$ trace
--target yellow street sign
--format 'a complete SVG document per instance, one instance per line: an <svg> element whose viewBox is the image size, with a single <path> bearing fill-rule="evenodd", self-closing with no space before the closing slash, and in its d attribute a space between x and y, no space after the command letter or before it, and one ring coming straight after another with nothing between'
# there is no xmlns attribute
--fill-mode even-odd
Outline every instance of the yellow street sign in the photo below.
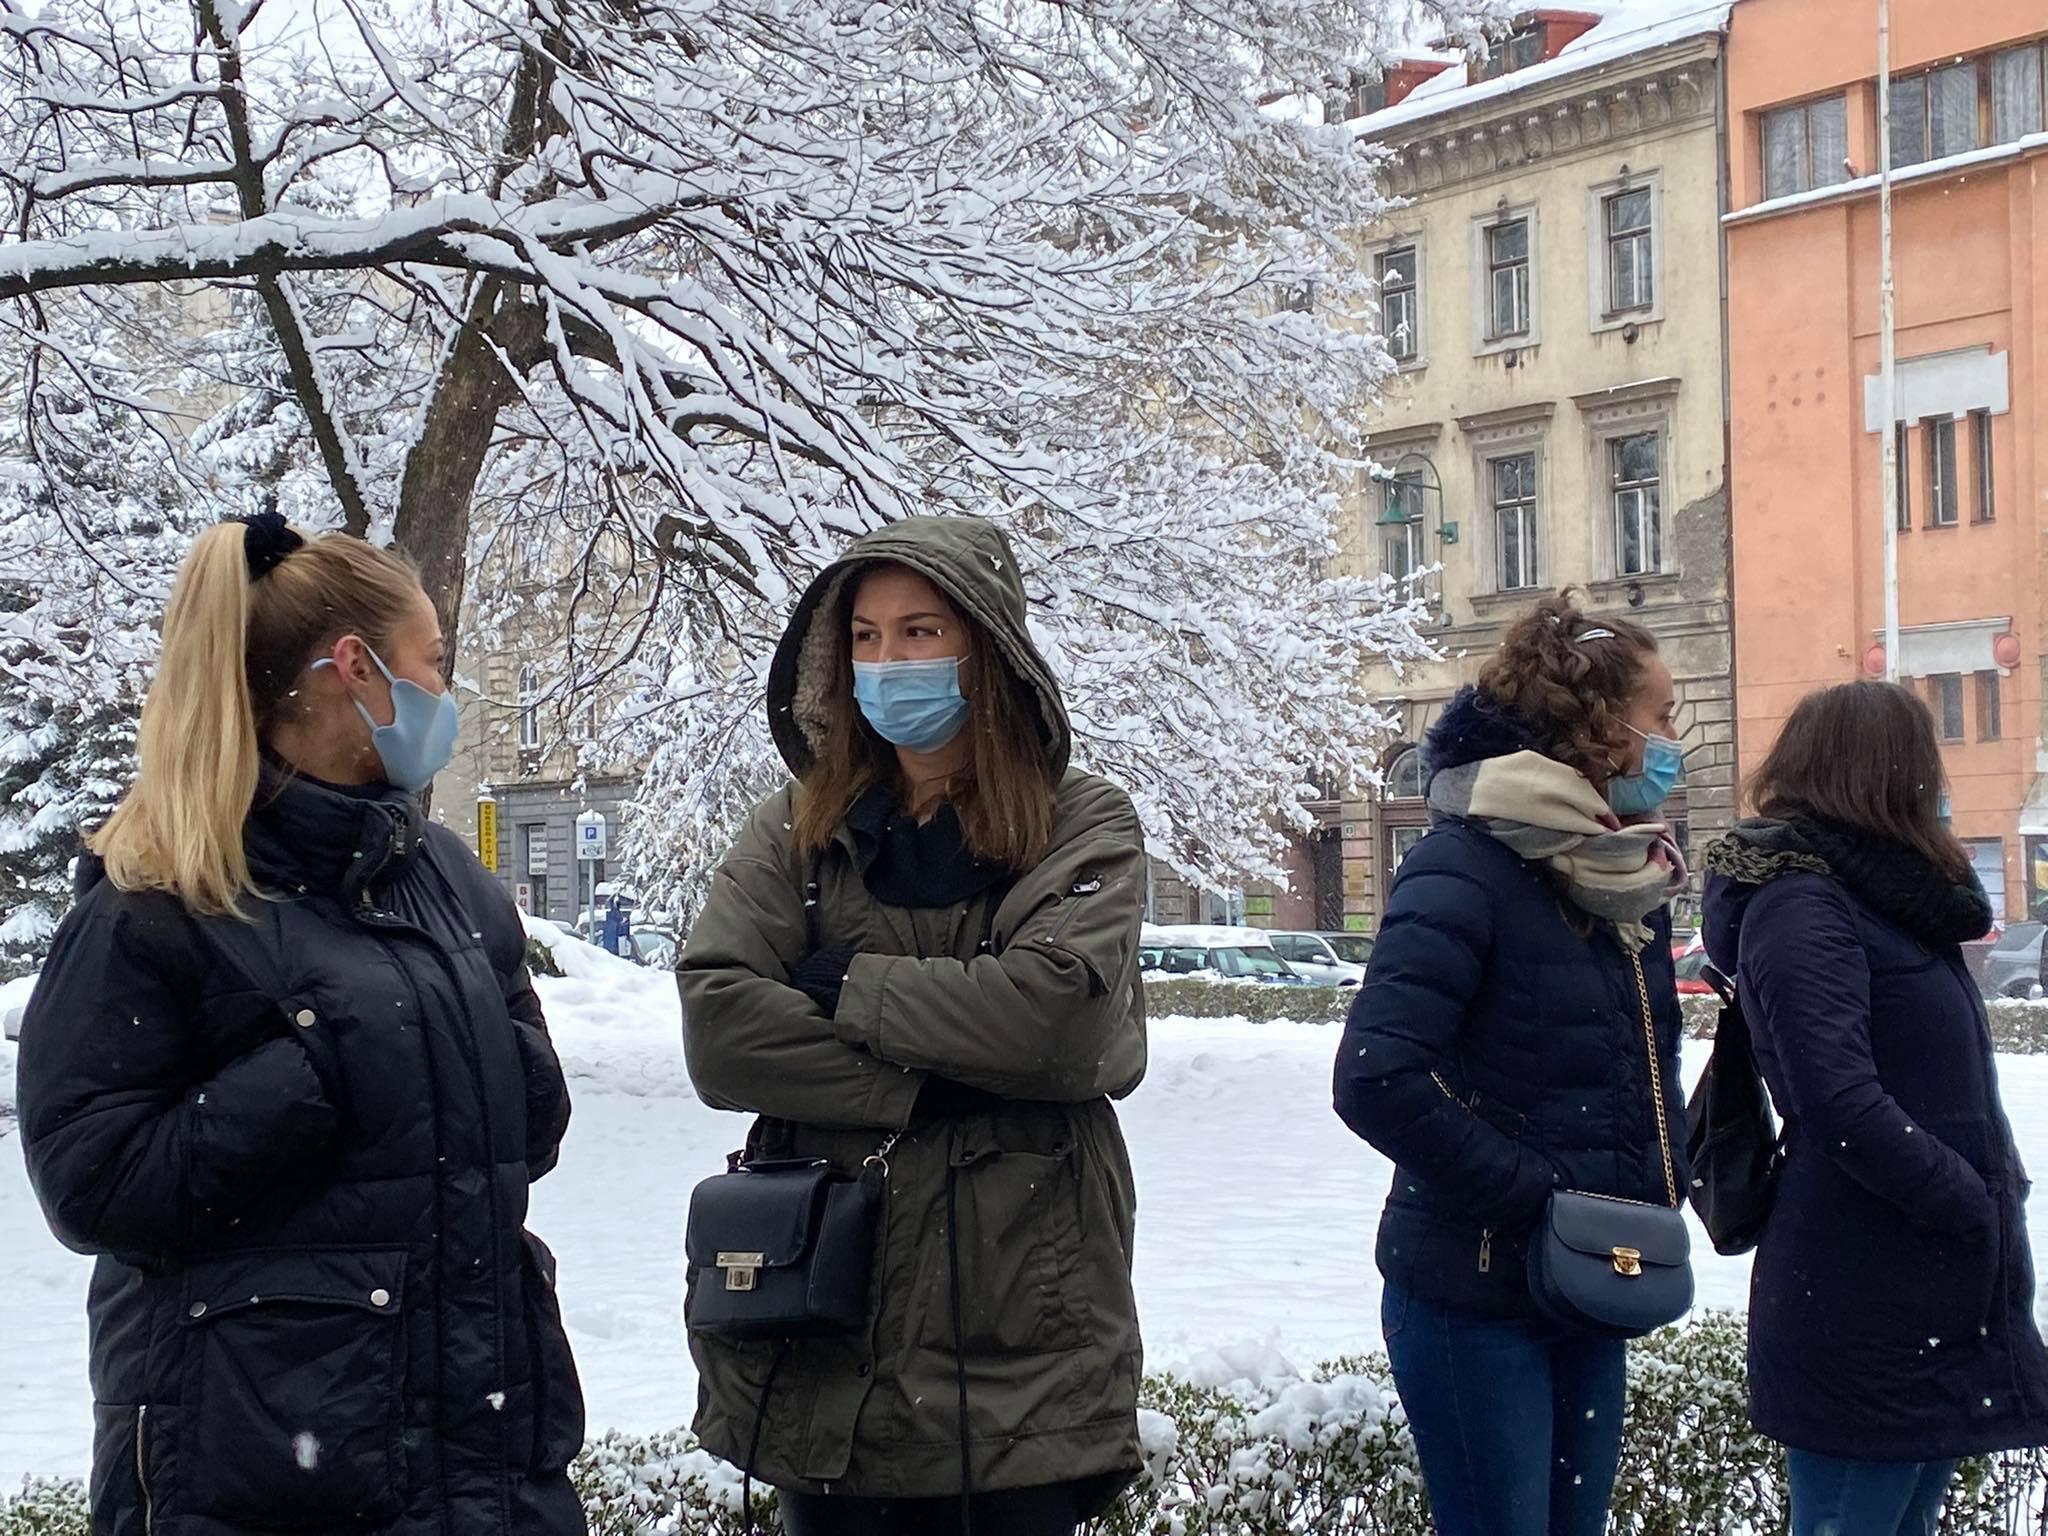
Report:
<svg viewBox="0 0 2048 1536"><path fill-rule="evenodd" d="M477 804L477 834L479 855L482 863L487 870L496 873L499 867L497 808L496 800L480 799Z"/></svg>

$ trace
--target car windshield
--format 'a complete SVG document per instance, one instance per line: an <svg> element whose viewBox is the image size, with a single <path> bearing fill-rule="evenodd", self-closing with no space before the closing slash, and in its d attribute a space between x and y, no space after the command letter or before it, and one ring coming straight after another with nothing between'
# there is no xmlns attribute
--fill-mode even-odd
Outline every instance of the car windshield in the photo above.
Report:
<svg viewBox="0 0 2048 1536"><path fill-rule="evenodd" d="M1364 965L1369 963L1372 950L1372 940L1362 935L1329 936L1326 941L1341 960L1349 964Z"/></svg>
<svg viewBox="0 0 2048 1536"><path fill-rule="evenodd" d="M1205 968L1207 961L1205 953L1199 948L1185 947L1148 948L1141 952L1141 965L1146 969L1181 974L1197 972Z"/></svg>
<svg viewBox="0 0 2048 1536"><path fill-rule="evenodd" d="M2023 951L2034 947L2048 930L2048 925L2036 922L2015 923L2007 928L1994 948L1999 951Z"/></svg>
<svg viewBox="0 0 2048 1536"><path fill-rule="evenodd" d="M653 966L658 966L672 963L675 956L675 941L667 934L657 930L641 930L633 934L633 944L641 963Z"/></svg>
<svg viewBox="0 0 2048 1536"><path fill-rule="evenodd" d="M1221 974L1231 977L1277 975L1288 975L1287 969L1276 953L1269 949L1231 948L1217 948L1212 951L1216 968Z"/></svg>

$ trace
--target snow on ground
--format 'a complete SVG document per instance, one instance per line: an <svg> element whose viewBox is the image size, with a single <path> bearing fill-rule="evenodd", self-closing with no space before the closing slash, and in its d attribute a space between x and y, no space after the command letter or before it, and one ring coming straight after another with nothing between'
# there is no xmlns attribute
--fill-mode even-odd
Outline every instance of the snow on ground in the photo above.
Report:
<svg viewBox="0 0 2048 1536"><path fill-rule="evenodd" d="M1390 1169L1333 1117L1327 1088L1337 1032L1325 1026L1163 1018L1152 1023L1152 1069L1123 1112L1140 1190L1138 1281L1150 1361L1216 1381L1269 1374L1377 1345L1379 1281L1371 1263L1372 1237ZM577 1102L560 1168L535 1188L531 1223L561 1258L560 1294L584 1376L592 1430L654 1431L688 1423L696 1390L680 1318L681 1240L689 1192L744 1138L744 1119L703 1108L687 1090L673 981L565 939L554 947L571 977L539 981ZM83 1302L88 1265L50 1239L27 1186L13 1126L0 1119L0 1475L0 1489L28 1474L82 1474L90 1452ZM2002 1060L2006 1100L2030 1163L2048 1165L2048 1056ZM1746 1297L1746 1261L1718 1259L1696 1232L1701 1305L1739 1308ZM12 1095L13 1047L0 1046L0 1103ZM2048 1231L2048 1192L2032 1210L2034 1231ZM1688 1046L1686 1080L1696 1078L1706 1047Z"/></svg>

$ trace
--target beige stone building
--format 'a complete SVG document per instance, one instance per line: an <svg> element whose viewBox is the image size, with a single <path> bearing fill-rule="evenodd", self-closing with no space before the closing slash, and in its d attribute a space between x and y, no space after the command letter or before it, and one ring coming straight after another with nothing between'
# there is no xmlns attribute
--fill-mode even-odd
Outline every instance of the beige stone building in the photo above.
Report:
<svg viewBox="0 0 2048 1536"><path fill-rule="evenodd" d="M1593 609L1621 614L1656 632L1677 680L1687 759L1686 791L1669 810L1694 848L1731 819L1735 799L1722 300L1722 55L1729 5L1691 8L1604 7L1609 16L1554 9L1524 13L1511 40L1483 65L1439 55L1405 60L1329 104L1367 142L1386 149L1391 189L1408 204L1364 238L1360 253L1381 285L1381 325L1402 368L1367 427L1379 472L1356 485L1341 536L1348 570L1423 576L1444 661L1366 680L1376 696L1399 698L1404 725L1375 799L1325 807L1329 833L1299 858L1291 894L1248 899L1251 921L1279 926L1375 926L1392 870L1427 825L1418 745L1446 701L1479 673L1507 623L1542 592L1579 585Z"/></svg>

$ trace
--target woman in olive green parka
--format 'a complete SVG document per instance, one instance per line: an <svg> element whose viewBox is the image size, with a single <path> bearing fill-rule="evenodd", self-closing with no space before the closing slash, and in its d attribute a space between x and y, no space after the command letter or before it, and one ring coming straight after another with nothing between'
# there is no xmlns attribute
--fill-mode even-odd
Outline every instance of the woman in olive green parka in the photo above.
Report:
<svg viewBox="0 0 2048 1536"><path fill-rule="evenodd" d="M1107 782L1069 769L1070 729L1052 674L1029 637L1023 583L1003 534L976 518L917 518L862 539L801 598L770 672L773 734L797 782L758 808L716 876L679 968L690 1073L705 1103L759 1115L748 1142L754 1157L822 1157L851 1172L894 1132L867 1330L795 1344L775 1379L751 1472L778 1489L792 1535L960 1530L965 1504L980 1535L1065 1532L1103 1507L1140 1467L1135 1413L1142 1354L1131 1277L1135 1200L1131 1169L1111 1102L1136 1088L1146 1063L1137 951L1146 878L1142 831L1127 795ZM700 1439L718 1456L744 1465L779 1346L697 1338ZM948 1232L948 1175L959 1230Z"/></svg>

